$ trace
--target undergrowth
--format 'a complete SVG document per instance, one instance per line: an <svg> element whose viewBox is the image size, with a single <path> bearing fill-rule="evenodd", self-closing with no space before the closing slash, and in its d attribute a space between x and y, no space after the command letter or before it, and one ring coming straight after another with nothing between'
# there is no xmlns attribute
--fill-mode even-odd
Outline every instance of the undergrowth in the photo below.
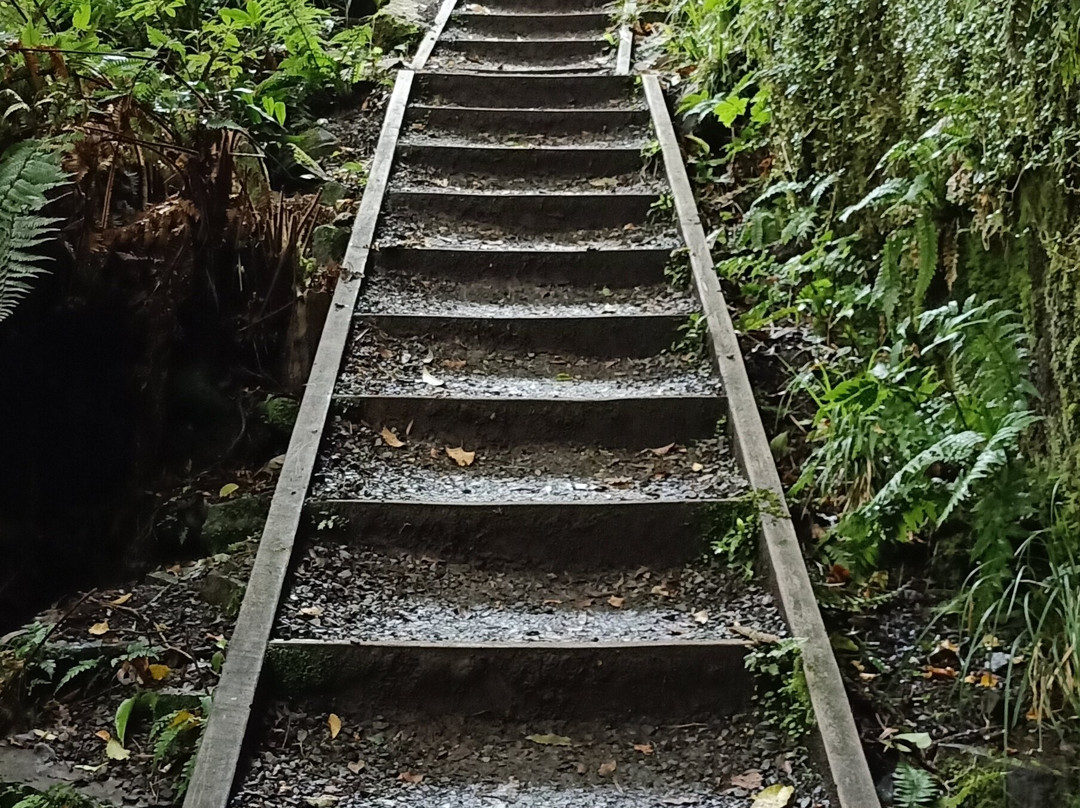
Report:
<svg viewBox="0 0 1080 808"><path fill-rule="evenodd" d="M1080 513L1080 375L1076 371L1080 208L1080 126L1072 112L1080 101L1080 8L1068 4L827 0L781 5L760 0L676 0L662 34L669 67L680 75L678 108L693 131L686 144L713 238L717 273L737 289L738 327L745 331L795 329L808 349L790 371L789 398L809 403L810 414L789 413L775 428L800 441L803 473L791 482L790 495L825 518L815 548L832 575L865 586L898 558L921 559L925 572L956 594L943 608L971 649L985 636L1005 638L1013 660L1006 679L1007 721L1070 721L1080 715L1080 593L1075 524ZM935 782L904 768L896 781L910 805L938 805Z"/></svg>

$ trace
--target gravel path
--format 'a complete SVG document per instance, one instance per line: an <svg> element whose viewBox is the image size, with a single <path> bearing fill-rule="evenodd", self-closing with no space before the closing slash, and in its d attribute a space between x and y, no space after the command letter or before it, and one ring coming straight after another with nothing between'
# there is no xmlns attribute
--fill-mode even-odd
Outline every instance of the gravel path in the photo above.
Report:
<svg viewBox="0 0 1080 808"><path fill-rule="evenodd" d="M393 337L373 328L360 329L351 337L336 393L341 394L405 395L435 397L541 398L572 399L607 398L626 396L718 395L721 385L711 365L701 355L684 356L669 352L641 358L602 360L570 354L512 352L492 349L471 340L446 340L421 336ZM435 386L424 381L425 370L443 384Z"/></svg>
<svg viewBox="0 0 1080 808"><path fill-rule="evenodd" d="M679 314L688 316L699 309L697 302L688 292L664 285L623 289L600 289L593 287L530 285L502 286L489 281L463 282L403 273L381 272L368 279L357 305L357 311L372 314L404 314L442 316L501 317L561 317L602 315Z"/></svg>
<svg viewBox="0 0 1080 808"><path fill-rule="evenodd" d="M342 729L332 739L327 719L333 704L290 708L281 705L232 804L236 808L284 808L288 806L332 806L336 808L509 808L658 808L681 805L702 808L750 808L753 794L764 786L780 783L796 785L790 808L824 808L829 805L805 749L787 746L780 738L748 717L670 727L630 724L612 727L580 722L498 723L477 718L455 719L382 717L360 722L341 712Z"/></svg>
<svg viewBox="0 0 1080 808"><path fill-rule="evenodd" d="M423 502L619 502L664 499L722 499L745 494L747 486L721 439L700 440L691 446L658 447L639 452L617 449L540 445L510 447L463 447L475 453L468 466L459 466L449 452L462 447L448 447L410 438L403 447L389 447L374 429L337 418L329 425L312 489L312 499L362 499Z"/></svg>
<svg viewBox="0 0 1080 808"><path fill-rule="evenodd" d="M294 574L293 585L278 614L277 636L284 639L379 640L474 642L705 640L741 638L730 626L736 624L780 636L786 631L769 595L737 574L704 561L670 569L610 570L592 573L546 573L515 568L478 566L404 553L387 553L338 545L318 545L308 549Z"/></svg>

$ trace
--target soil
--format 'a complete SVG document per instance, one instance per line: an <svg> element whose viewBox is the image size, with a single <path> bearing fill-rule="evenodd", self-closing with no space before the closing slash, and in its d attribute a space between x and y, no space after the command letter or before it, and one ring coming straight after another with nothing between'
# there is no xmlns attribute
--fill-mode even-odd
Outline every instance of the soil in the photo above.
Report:
<svg viewBox="0 0 1080 808"><path fill-rule="evenodd" d="M549 721L531 725L490 721L480 717L414 720L395 716L359 720L340 710L341 731L332 739L327 717L334 704L278 705L252 765L231 805L240 808L328 805L343 808L406 806L597 808L680 805L702 808L750 808L752 793L774 783L794 784L796 791L788 805L800 808L824 808L829 805L804 749L791 745L751 717L673 726L626 725L611 727L587 722Z"/></svg>
<svg viewBox="0 0 1080 808"><path fill-rule="evenodd" d="M476 455L464 468L448 455L449 447L409 436L399 436L408 443L396 448L388 446L374 429L337 417L329 424L311 492L312 499L347 499L444 502L619 502L664 499L724 499L744 494L749 490L722 438L700 440L689 446L658 447L638 452L614 448L529 445L510 447L469 447Z"/></svg>
<svg viewBox="0 0 1080 808"><path fill-rule="evenodd" d="M703 560L674 569L609 570L595 573L545 573L506 566L485 567L404 553L387 553L338 545L317 545L308 549L294 574L293 585L279 612L277 636L286 639L451 641L455 642L612 641L738 639L746 636L730 628L734 624L781 636L787 632L770 596L738 574Z"/></svg>

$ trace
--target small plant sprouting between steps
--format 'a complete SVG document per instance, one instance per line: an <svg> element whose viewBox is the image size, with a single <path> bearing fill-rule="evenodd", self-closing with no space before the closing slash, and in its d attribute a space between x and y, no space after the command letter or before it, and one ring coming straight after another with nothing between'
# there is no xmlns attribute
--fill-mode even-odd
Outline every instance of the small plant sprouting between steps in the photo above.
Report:
<svg viewBox="0 0 1080 808"><path fill-rule="evenodd" d="M803 664L801 640L794 638L785 638L776 643L755 647L745 658L746 669L756 674L757 700L766 718L774 725L795 739L801 738L816 724Z"/></svg>

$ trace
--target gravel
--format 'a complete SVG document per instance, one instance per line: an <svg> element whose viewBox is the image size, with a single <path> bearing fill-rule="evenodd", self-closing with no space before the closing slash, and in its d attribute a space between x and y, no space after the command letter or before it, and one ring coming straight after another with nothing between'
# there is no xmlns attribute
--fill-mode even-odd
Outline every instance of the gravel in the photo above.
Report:
<svg viewBox="0 0 1080 808"><path fill-rule="evenodd" d="M612 148L627 148L640 149L646 146L650 137L650 130L644 127L623 127L594 132L581 132L569 134L500 132L494 131L472 131L467 134L454 130L427 127L423 122L415 122L402 135L401 144L408 145L472 146L477 145L571 147L604 146Z"/></svg>
<svg viewBox="0 0 1080 808"><path fill-rule="evenodd" d="M576 316L665 314L688 315L700 309L697 301L689 292L666 285L612 289L602 289L572 285L501 285L488 281L466 282L401 272L382 272L368 278L356 310L368 314L409 314L414 315L487 317L571 317Z"/></svg>
<svg viewBox="0 0 1080 808"><path fill-rule="evenodd" d="M277 636L284 639L449 641L474 642L705 640L740 638L730 627L735 624L782 636L786 629L769 595L737 573L703 560L677 568L548 573L500 566L486 567L428 557L326 544L308 548L297 568L291 588L278 614Z"/></svg>
<svg viewBox="0 0 1080 808"><path fill-rule="evenodd" d="M557 808L621 808L679 805L703 808L749 808L754 793L769 784L793 784L797 791L788 804L792 808L826 808L829 804L805 750L789 743L750 716L676 726L627 725L608 727L593 723L555 721L527 724L494 722L480 718L454 719L381 717L362 721L341 713L342 729L333 739L328 724L329 705L279 706L249 770L231 804L236 808L326 805L338 808L424 806L428 808L506 808L510 806ZM529 740L531 734L549 743Z"/></svg>
<svg viewBox="0 0 1080 808"><path fill-rule="evenodd" d="M569 192L604 193L657 193L664 188L658 177L648 175L644 172L598 177L545 175L532 171L525 175L516 176L505 174L451 173L428 166L414 165L407 162L396 167L391 183L391 190L433 190L437 189L472 190L523 191L535 194L563 194Z"/></svg>
<svg viewBox="0 0 1080 808"><path fill-rule="evenodd" d="M527 445L512 447L465 447L476 454L469 465L461 468L447 453L455 448L403 436L407 444L396 449L385 444L376 431L336 416L328 426L311 493L312 499L349 499L389 501L482 503L503 502L619 502L697 499L724 499L743 494L749 489L721 438L701 440L688 447L672 446L641 451L560 445Z"/></svg>
<svg viewBox="0 0 1080 808"><path fill-rule="evenodd" d="M383 216L376 235L376 249L391 247L452 248L482 250L505 248L546 250L617 249L644 247L674 250L682 245L672 222L657 221L623 227L553 232L548 234L522 233L508 227L478 223L451 217L434 215L419 216L407 209Z"/></svg>
<svg viewBox="0 0 1080 808"><path fill-rule="evenodd" d="M707 358L698 354L682 355L666 352L644 358L601 360L569 354L515 352L492 349L471 340L437 340L421 336L393 337L373 328L357 329L349 340L343 370L335 390L339 394L407 395L437 397L543 398L570 399L608 398L633 395L668 396L720 394L720 382ZM437 386L423 382L424 368L444 384Z"/></svg>

